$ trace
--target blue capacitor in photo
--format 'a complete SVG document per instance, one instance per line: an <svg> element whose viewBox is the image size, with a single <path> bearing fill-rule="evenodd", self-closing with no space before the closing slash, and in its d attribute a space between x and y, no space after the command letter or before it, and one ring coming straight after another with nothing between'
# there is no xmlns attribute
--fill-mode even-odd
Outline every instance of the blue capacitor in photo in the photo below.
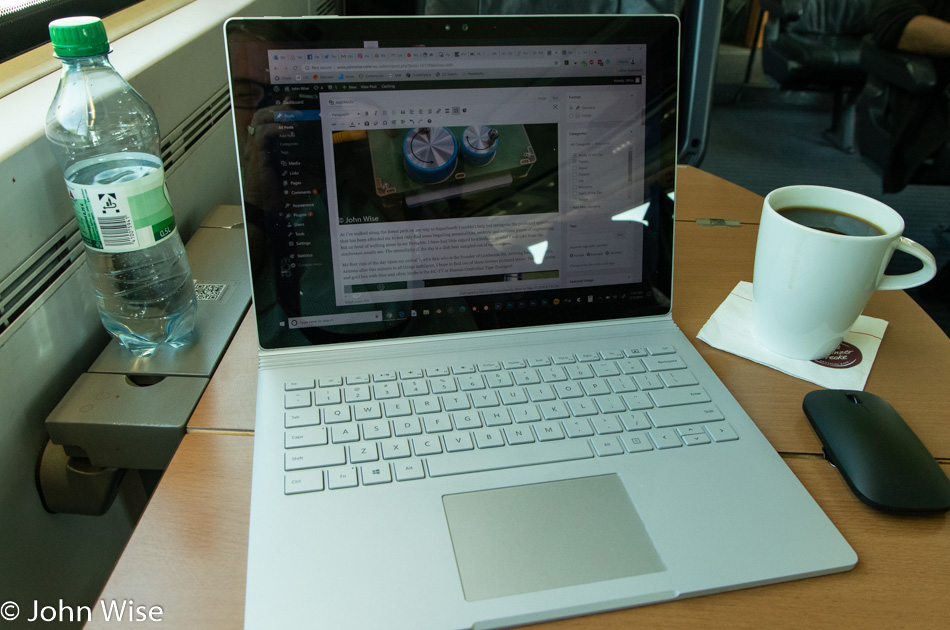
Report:
<svg viewBox="0 0 950 630"><path fill-rule="evenodd" d="M404 140L403 147L404 160L407 172L413 179L425 183L435 183L443 181L451 176L456 167L458 159L458 143L452 132L447 127L420 127L409 130Z"/></svg>
<svg viewBox="0 0 950 630"><path fill-rule="evenodd" d="M466 163L478 166L488 164L494 159L498 143L498 131L493 127L485 125L468 126L464 131L461 143L463 158Z"/></svg>

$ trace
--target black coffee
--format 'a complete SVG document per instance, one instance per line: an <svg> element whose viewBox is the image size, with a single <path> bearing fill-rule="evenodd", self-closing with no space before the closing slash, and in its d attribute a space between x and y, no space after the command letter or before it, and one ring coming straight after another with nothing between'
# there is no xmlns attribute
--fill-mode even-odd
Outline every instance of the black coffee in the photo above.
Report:
<svg viewBox="0 0 950 630"><path fill-rule="evenodd" d="M778 213L792 221L804 226L834 234L850 236L878 236L886 233L883 229L861 218L835 210L821 207L801 206L792 206L778 209Z"/></svg>

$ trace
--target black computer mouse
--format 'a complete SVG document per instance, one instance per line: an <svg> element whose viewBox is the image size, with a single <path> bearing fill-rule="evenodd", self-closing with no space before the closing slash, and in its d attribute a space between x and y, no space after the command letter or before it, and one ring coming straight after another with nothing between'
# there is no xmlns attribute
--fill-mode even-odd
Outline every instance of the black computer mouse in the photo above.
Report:
<svg viewBox="0 0 950 630"><path fill-rule="evenodd" d="M891 405L876 395L860 391L836 390L818 390L805 395L803 410L822 443L825 456L838 470L856 496L873 508L892 513L918 513L950 511L950 480L918 437Z"/></svg>

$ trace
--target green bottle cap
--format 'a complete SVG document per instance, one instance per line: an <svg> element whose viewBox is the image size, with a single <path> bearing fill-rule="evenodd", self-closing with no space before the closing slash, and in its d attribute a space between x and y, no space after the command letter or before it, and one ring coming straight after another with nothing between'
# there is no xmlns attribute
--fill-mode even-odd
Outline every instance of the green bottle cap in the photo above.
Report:
<svg viewBox="0 0 950 630"><path fill-rule="evenodd" d="M101 54L109 52L109 43L104 25L99 18L88 16L60 18L49 23L49 31L55 55L59 57L77 57Z"/></svg>

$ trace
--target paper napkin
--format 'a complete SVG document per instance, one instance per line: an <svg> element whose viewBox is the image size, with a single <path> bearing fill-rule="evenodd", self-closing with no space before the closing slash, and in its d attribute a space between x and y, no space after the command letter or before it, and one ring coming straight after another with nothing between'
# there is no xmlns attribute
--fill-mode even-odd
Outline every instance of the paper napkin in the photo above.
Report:
<svg viewBox="0 0 950 630"><path fill-rule="evenodd" d="M842 389L863 390L887 326L886 321L861 315L845 337L843 342L829 357L812 361L787 358L771 351L758 343L753 331L752 320L753 294L752 283L740 282L717 309L699 332L698 338L714 347L737 355L829 389Z"/></svg>

